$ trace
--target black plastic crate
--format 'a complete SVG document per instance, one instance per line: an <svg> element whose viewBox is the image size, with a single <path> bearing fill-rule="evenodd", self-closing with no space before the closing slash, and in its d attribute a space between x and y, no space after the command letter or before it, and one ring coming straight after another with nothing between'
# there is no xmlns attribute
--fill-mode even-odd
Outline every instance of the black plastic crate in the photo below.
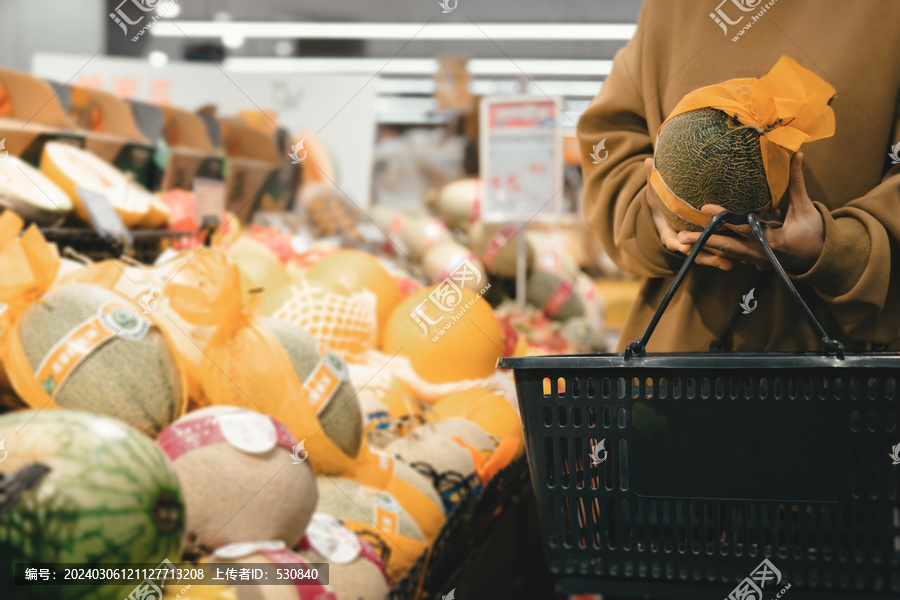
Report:
<svg viewBox="0 0 900 600"><path fill-rule="evenodd" d="M122 244L113 242L90 229L70 228L45 228L41 230L47 241L55 243L62 252L67 247L90 259L96 261L113 258L118 258L127 251L137 260L146 264L152 264L165 249L178 245L185 247L197 246L203 243L202 233L187 231L152 230L140 230L132 231L133 245L129 252Z"/></svg>

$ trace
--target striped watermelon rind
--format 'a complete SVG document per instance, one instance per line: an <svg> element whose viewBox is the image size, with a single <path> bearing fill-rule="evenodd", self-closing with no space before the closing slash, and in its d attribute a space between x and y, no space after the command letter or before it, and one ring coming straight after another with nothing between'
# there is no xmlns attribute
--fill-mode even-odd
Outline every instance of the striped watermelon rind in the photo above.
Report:
<svg viewBox="0 0 900 600"><path fill-rule="evenodd" d="M8 511L0 515L0 581L11 581L14 563L54 562L112 566L127 563L158 563L167 558L174 562L180 559L184 522L184 505L177 475L168 459L149 438L123 423L103 416L68 410L17 411L0 417L0 439L5 439L9 459L0 465L0 473L10 476L29 464L39 463L50 467L50 472L40 479L35 487L25 491ZM99 600L122 599L133 586L80 586L53 587L49 597L58 598L88 597ZM28 598L40 597L29 589Z"/></svg>

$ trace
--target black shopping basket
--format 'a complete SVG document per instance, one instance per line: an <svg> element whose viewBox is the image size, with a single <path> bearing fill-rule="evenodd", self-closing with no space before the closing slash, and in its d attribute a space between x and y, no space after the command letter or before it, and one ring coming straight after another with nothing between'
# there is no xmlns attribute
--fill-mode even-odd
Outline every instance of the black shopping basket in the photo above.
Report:
<svg viewBox="0 0 900 600"><path fill-rule="evenodd" d="M769 247L756 215L722 212L706 227L674 280L643 337L629 345L624 354L503 358L498 366L513 369L547 563L562 593L597 593L642 598L744 600L844 598L858 600L900 596L900 480L897 463L900 357L898 353L845 354L840 343L830 339L799 295ZM777 273L800 304L824 347L822 354L758 353L645 354L646 342L705 241L724 222L749 224Z"/></svg>

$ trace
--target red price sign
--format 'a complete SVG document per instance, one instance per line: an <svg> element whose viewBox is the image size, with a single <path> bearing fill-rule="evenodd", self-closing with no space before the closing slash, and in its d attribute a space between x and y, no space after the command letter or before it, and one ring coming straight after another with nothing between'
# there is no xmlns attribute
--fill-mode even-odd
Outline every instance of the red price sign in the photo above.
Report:
<svg viewBox="0 0 900 600"><path fill-rule="evenodd" d="M558 220L562 204L562 138L559 120L558 100L527 97L491 97L483 99L480 109L482 126L480 144L481 170L485 193L482 209L482 218L488 222L524 222L534 220Z"/></svg>

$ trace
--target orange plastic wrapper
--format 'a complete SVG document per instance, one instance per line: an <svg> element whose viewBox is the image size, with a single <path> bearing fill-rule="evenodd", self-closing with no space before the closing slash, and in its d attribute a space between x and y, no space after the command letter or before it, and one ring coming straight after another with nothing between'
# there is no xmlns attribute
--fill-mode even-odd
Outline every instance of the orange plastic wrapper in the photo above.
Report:
<svg viewBox="0 0 900 600"><path fill-rule="evenodd" d="M48 244L36 226L32 225L20 236L23 220L10 210L0 214L0 269L5 275L0 281L0 301L7 306L0 319L0 353L5 372L15 391L29 406L40 408L60 408L41 384L25 354L18 331L19 324L30 306L35 303L52 287L58 287L71 283L91 284L108 290L117 295L138 314L158 329L170 350L174 347L172 339L156 320L141 311L124 296L113 289L113 282L117 278L115 265L109 264L101 265L94 269L80 269L55 281L61 264L57 248L54 244ZM184 412L188 400L184 374L179 362L178 366L181 392L181 398L175 411L175 418Z"/></svg>
<svg viewBox="0 0 900 600"><path fill-rule="evenodd" d="M288 355L276 337L255 314L256 296L243 297L239 267L216 250L202 249L183 269L190 285L181 284L179 278L169 284L166 292L171 306L188 322L195 325L217 327L205 351L205 359L200 369L200 379L205 400L213 405L225 404L244 407L273 417L281 422L300 440L304 440L310 463L320 473L339 474L354 462L324 432L308 394L298 376Z"/></svg>
<svg viewBox="0 0 900 600"><path fill-rule="evenodd" d="M835 131L835 118L830 103L836 93L833 87L813 72L800 66L794 59L783 55L763 78L739 78L692 91L679 102L660 127L660 131L674 116L702 108L714 108L736 117L741 124L758 128L763 162L773 202L778 203L788 187L791 158L802 144L832 136ZM654 167L651 176L651 182L660 199L674 212L687 220L703 226L709 223L710 217L689 206L670 191Z"/></svg>

